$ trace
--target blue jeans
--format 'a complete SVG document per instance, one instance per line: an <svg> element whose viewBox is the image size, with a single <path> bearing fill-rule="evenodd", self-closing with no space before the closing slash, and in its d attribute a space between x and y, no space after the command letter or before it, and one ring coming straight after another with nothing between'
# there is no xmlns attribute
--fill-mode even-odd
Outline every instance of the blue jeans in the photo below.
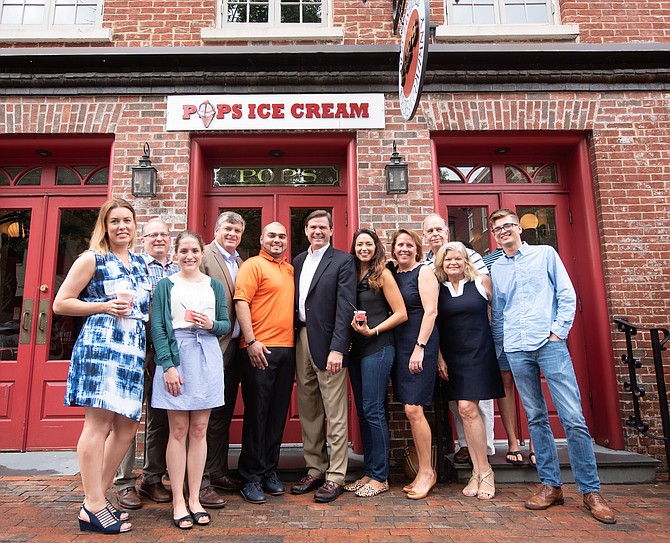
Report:
<svg viewBox="0 0 670 543"><path fill-rule="evenodd" d="M388 480L389 468L390 434L386 418L385 403L389 379L395 355L395 349L391 344L370 355L364 357L359 360L351 360L348 367L350 379L359 421L364 453L364 475L380 482Z"/></svg>
<svg viewBox="0 0 670 543"><path fill-rule="evenodd" d="M600 486L592 441L582 413L580 395L571 359L565 341L550 341L535 351L526 352L522 351L506 353L522 403L527 414L530 434L536 453L538 475L542 484L558 487L562 485L557 449L549 422L546 403L541 388L540 371L542 371L566 434L571 467L577 487L582 494L600 490Z"/></svg>

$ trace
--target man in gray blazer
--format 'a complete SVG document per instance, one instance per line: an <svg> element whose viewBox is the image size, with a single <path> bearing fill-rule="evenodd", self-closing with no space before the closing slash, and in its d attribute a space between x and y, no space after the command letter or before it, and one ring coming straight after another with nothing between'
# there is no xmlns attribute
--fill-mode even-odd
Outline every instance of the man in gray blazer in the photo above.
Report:
<svg viewBox="0 0 670 543"><path fill-rule="evenodd" d="M239 490L240 482L230 476L228 468L229 436L230 426L234 412L240 379L239 343L240 329L237 323L233 298L237 273L242 261L237 251L246 225L242 216L232 211L224 211L215 222L214 240L205 247L201 269L204 273L222 282L226 293L226 300L231 326L230 332L219 339L224 359L224 381L225 387L224 406L211 410L207 435L207 458L200 491L200 501L203 506L213 508L223 508L226 502L216 489L231 491Z"/></svg>

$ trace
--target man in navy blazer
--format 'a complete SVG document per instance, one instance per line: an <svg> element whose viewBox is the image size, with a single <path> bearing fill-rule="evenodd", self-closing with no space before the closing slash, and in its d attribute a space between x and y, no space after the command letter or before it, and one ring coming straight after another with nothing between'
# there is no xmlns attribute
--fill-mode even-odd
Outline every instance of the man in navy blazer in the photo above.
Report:
<svg viewBox="0 0 670 543"><path fill-rule="evenodd" d="M315 490L315 502L330 503L342 494L347 467L348 451L348 414L346 362L350 344L350 335L356 292L356 268L352 255L335 249L330 245L333 224L331 214L324 210L317 210L309 214L305 222L305 233L310 243L310 248L294 259L296 290L296 381L305 460L309 472L290 490L294 494L302 494ZM330 460L327 453L327 442L331 449ZM328 422L326 435L326 417Z"/></svg>

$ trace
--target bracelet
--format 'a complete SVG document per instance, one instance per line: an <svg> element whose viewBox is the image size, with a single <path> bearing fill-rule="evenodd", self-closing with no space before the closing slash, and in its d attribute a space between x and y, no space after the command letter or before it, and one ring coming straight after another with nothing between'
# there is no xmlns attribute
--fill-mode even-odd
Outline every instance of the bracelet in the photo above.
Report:
<svg viewBox="0 0 670 543"><path fill-rule="evenodd" d="M252 341L246 342L246 346L248 347L255 343L256 341L257 343L257 339L253 338L255 339L250 340Z"/></svg>
<svg viewBox="0 0 670 543"><path fill-rule="evenodd" d="M377 327L375 327L376 335L379 336L379 328Z"/></svg>

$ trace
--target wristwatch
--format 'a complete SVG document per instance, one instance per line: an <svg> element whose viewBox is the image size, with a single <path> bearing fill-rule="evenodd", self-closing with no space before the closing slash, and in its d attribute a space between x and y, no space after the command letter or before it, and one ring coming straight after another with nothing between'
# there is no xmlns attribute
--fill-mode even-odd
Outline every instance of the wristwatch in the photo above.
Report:
<svg viewBox="0 0 670 543"><path fill-rule="evenodd" d="M420 347L421 348L425 348L426 346L426 344L419 341L416 341L416 346Z"/></svg>

